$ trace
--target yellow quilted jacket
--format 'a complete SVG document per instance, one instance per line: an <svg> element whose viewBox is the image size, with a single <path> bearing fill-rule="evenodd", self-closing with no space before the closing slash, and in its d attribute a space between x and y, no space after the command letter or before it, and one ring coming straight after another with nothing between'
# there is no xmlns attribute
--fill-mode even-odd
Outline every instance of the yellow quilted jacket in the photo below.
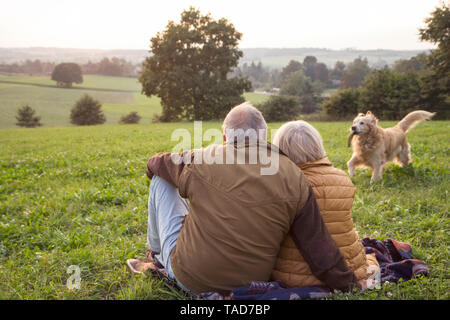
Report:
<svg viewBox="0 0 450 320"><path fill-rule="evenodd" d="M367 270L370 264L378 267L378 263L374 255L366 255L362 244L354 227L351 210L355 193L355 188L347 174L341 170L333 167L330 161L326 157L313 162L309 162L299 166L308 180L314 192L321 214L330 234L337 244L348 265L354 272L358 280L366 279L372 274L371 269ZM314 276L295 245L290 235L287 235L281 246L272 276L272 280L280 280L290 287L302 287L314 285L325 285Z"/></svg>

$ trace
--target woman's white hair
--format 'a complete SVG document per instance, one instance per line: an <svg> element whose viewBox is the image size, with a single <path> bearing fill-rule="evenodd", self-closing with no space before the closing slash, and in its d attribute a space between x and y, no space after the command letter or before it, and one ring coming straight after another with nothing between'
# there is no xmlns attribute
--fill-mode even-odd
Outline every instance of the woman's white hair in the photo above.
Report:
<svg viewBox="0 0 450 320"><path fill-rule="evenodd" d="M318 160L326 156L321 135L315 128L305 121L300 120L296 121L287 122L278 129L273 139L273 144L277 146L283 152L296 164L301 164L312 161Z"/></svg>
<svg viewBox="0 0 450 320"><path fill-rule="evenodd" d="M240 140L243 138L254 138L257 140L267 140L267 124L261 112L248 102L245 102L231 109L224 120L222 128L227 140L227 143L232 143L236 140Z"/></svg>

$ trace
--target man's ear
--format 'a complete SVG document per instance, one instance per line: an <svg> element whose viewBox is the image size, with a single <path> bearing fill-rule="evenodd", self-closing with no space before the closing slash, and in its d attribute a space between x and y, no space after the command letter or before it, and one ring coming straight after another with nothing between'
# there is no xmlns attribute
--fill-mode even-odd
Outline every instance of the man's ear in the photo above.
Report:
<svg viewBox="0 0 450 320"><path fill-rule="evenodd" d="M226 136L227 135L223 134L223 141L226 142Z"/></svg>

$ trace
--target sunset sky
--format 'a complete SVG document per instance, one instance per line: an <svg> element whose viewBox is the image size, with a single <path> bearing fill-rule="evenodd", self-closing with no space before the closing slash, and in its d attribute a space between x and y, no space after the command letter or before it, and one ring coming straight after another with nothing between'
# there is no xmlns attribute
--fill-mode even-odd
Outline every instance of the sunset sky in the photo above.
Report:
<svg viewBox="0 0 450 320"><path fill-rule="evenodd" d="M424 27L424 20L439 4L439 0L304 0L249 1L239 0L164 0L129 0L125 1L81 0L76 1L60 0L15 0L0 2L0 47L51 47L117 49L148 49L150 38L165 28L169 20L179 21L180 13L191 5L199 9L204 13L210 12L214 18L226 18L244 35L239 47L245 48L258 47L314 47L336 49L348 48L367 49L392 49L405 50L434 48L432 44L418 41L418 28Z"/></svg>

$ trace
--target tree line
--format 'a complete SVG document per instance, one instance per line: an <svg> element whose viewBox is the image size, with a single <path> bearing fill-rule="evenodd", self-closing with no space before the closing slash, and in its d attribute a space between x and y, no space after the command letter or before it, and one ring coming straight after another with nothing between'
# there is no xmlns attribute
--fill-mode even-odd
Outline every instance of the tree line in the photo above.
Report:
<svg viewBox="0 0 450 320"><path fill-rule="evenodd" d="M366 58L359 57L347 64L341 61L337 61L333 68L328 68L326 64L319 62L315 56L306 56L302 62L296 60L292 60L281 70L270 70L264 67L261 62L257 63L245 64L241 67L237 67L232 74L245 78L251 81L253 89L268 91L278 95L276 96L271 96L268 101L257 106L259 107L268 121L285 121L293 119L301 114L309 114L317 112L321 110L324 100L323 93L325 89L339 89L356 88L362 83L365 78L373 69L370 67Z"/></svg>
<svg viewBox="0 0 450 320"><path fill-rule="evenodd" d="M334 118L344 119L361 112L365 112L369 109L383 119L400 119L411 111L418 109L436 112L436 119L448 119L450 115L450 13L448 4L442 3L442 7L437 7L425 21L426 27L419 29L420 40L431 42L437 45L436 49L431 50L429 54L420 54L414 57L397 61L392 68L386 67L382 69L371 71L359 86L337 92L322 104L326 113Z"/></svg>
<svg viewBox="0 0 450 320"><path fill-rule="evenodd" d="M291 60L283 69L271 69L263 66L262 62L256 63L252 61L250 64L245 63L241 66L235 68L230 75L246 78L252 82L252 90L264 90L268 91L274 88L281 88L283 84L290 73L296 72L302 70L304 75L308 77L310 80L323 88L353 88L359 86L364 78L371 71L367 58L358 57L351 62L347 64L341 61L337 61L332 69L324 63L319 62L315 56L306 56L302 62L295 60Z"/></svg>
<svg viewBox="0 0 450 320"><path fill-rule="evenodd" d="M382 119L389 120L397 120L403 118L407 113L419 109L437 112L435 119L448 119L450 115L450 15L449 6L442 3L442 7L437 7L426 20L427 26L419 31L421 41L428 41L437 45L437 49L432 50L427 54L423 53L408 59L399 59L392 67L386 66L373 68L369 67L367 59L360 57L348 64L338 61L330 71L313 56L306 56L303 63L293 60L279 73L271 73L263 68L262 64L252 64L238 71L240 75L245 76L259 84L266 80L272 81L270 85L280 85L279 96L270 98L267 102L258 106L269 121L285 121L294 119L300 115L321 111L328 120L352 119L356 114L370 110ZM320 95L323 88L338 88L337 92L327 98Z"/></svg>
<svg viewBox="0 0 450 320"><path fill-rule="evenodd" d="M124 59L113 57L110 59L106 57L97 62L93 62L89 61L84 64L79 64L83 74L90 74L110 76L129 77L137 77L140 68L140 64L134 64ZM34 75L48 75L52 73L57 65L55 62L48 62L37 60L27 60L21 63L5 64L0 64L0 72L7 73L16 73Z"/></svg>

